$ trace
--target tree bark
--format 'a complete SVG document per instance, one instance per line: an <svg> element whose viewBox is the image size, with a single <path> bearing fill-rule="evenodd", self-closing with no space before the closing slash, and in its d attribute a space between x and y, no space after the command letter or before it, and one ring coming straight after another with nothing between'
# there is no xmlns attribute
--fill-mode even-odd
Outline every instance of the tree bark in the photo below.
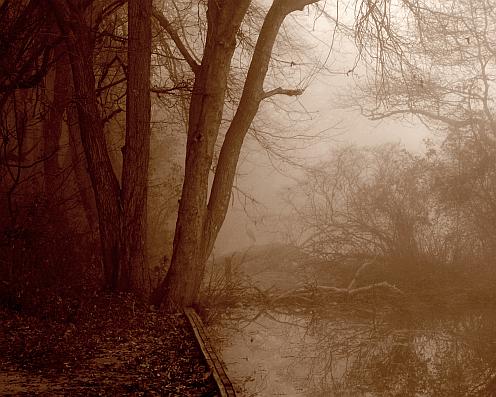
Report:
<svg viewBox="0 0 496 397"><path fill-rule="evenodd" d="M144 291L146 270L145 261L146 254L145 249L148 172L150 145L150 118L151 114L150 85L151 39L151 20L152 0L128 0L128 69L126 115L126 136L123 154L122 193L123 205L123 214L122 237L126 243L123 247L120 289L138 291Z"/></svg>
<svg viewBox="0 0 496 397"><path fill-rule="evenodd" d="M79 128L77 111L74 106L69 106L67 110L67 125L69 136L69 142L71 157L71 161L81 202L86 220L92 237L95 237L98 230L98 223L96 206L93 192L91 189L91 181L88 174L87 168L87 164L81 141Z"/></svg>
<svg viewBox="0 0 496 397"><path fill-rule="evenodd" d="M215 143L219 131L227 86L227 79L236 44L236 35L249 4L250 0L241 0L235 3L210 0L208 6L208 28L202 63L195 72L195 78L189 112L189 122L185 166L185 173L175 232L171 265L165 278L154 293L153 302L157 307L163 304L164 310L173 311L193 304L204 270L203 254L201 244L205 219L208 189L208 176L212 162Z"/></svg>
<svg viewBox="0 0 496 397"><path fill-rule="evenodd" d="M204 260L206 261L212 250L215 241L226 216L239 157L246 134L258 111L260 104L264 97L263 84L267 73L274 44L280 28L286 16L291 12L301 8L299 2L289 1L275 1L265 17L254 51L238 108L226 134L219 156L208 204L208 215L204 230ZM298 7L294 8L295 3Z"/></svg>
<svg viewBox="0 0 496 397"><path fill-rule="evenodd" d="M120 270L120 262L121 240L120 236L122 208L119 183L114 173L107 149L104 133L103 124L99 115L93 67L93 40L90 29L86 24L80 11L76 11L68 2L61 0L47 0L49 5L54 12L60 29L64 35L71 66L81 138L97 206L105 284L107 288L113 290L117 289Z"/></svg>

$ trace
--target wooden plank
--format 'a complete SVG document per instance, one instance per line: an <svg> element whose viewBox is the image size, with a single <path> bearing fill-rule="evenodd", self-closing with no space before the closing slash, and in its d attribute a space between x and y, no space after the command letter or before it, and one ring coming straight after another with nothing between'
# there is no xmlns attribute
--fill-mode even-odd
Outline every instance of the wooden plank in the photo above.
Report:
<svg viewBox="0 0 496 397"><path fill-rule="evenodd" d="M184 311L190 323L202 352L216 382L220 392L221 397L232 397L236 395L233 385L227 375L223 364L217 355L210 342L204 325L201 319L193 308L189 307L184 310Z"/></svg>

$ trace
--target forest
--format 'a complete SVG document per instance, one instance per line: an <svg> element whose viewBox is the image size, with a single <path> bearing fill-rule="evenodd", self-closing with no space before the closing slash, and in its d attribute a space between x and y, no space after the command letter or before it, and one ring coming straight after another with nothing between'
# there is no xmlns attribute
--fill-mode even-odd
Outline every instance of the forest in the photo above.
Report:
<svg viewBox="0 0 496 397"><path fill-rule="evenodd" d="M182 311L194 306L213 335L239 339L261 320L301 328L318 343L318 365L308 364L304 396L496 396L495 330L496 180L496 3L492 0L194 0L0 0L0 356L0 392L54 395L217 395L212 372L204 362ZM250 150L262 155L291 182L277 193L281 204L266 209L278 243L266 244L250 229L251 246L218 255L215 250L224 223L238 206L254 220L258 199L242 183L251 177L241 168ZM429 135L415 150L395 142L362 145L335 141L340 126L323 121L322 114L340 118L349 110L377 126L410 124ZM259 379L232 368L239 395L272 395L249 387ZM319 112L309 110L313 101L322 101L314 91L324 80L335 98ZM234 353L217 342L226 357Z"/></svg>

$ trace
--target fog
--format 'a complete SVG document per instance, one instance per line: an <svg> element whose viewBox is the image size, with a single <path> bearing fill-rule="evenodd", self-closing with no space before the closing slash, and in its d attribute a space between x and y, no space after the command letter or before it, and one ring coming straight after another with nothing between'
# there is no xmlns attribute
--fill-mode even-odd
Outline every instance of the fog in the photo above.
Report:
<svg viewBox="0 0 496 397"><path fill-rule="evenodd" d="M426 138L439 141L439 136L429 129L418 117L411 115L374 121L364 115L360 106L373 106L373 98L364 98L362 103L355 97L360 95L360 89L370 78L370 72L359 59L359 53L353 37L343 31L334 33L334 22L326 18L316 18L313 13L291 17L287 30L296 29L299 43L311 47L314 62L319 65L317 69L305 69L291 82L299 87L302 83L306 91L295 100L277 99L287 105L287 110L265 115L262 107L262 118L269 131L274 123L282 135L292 136L296 131L304 136L316 136L299 143L290 138L282 144L288 151L284 155L291 161L285 161L273 156L255 142L247 142L237 169L236 187L243 192L248 192L256 202L252 202L235 189L230 208L215 245L215 254L222 254L265 243L282 241L279 218L284 215L285 204L282 195L284 189L296 183L304 167L310 167L328 158L330 149L346 145L371 146L392 142L414 152L424 152ZM340 23L351 25L354 20L353 9L347 6L339 11ZM256 234L256 242L246 234ZM293 131L289 135L284 129ZM283 54L289 59L291 54ZM266 85L271 83L269 78Z"/></svg>
<svg viewBox="0 0 496 397"><path fill-rule="evenodd" d="M238 176L229 211L217 241L203 296L210 302L204 313L234 383L242 394L262 396L282 395L297 396L494 396L494 361L487 356L494 326L492 287L495 279L492 245L493 216L483 208L493 202L494 127L493 74L492 44L477 42L478 50L469 48L480 25L470 25L462 47L455 33L452 43L441 31L415 49L426 52L413 55L400 66L380 58L358 61L358 50L350 36L337 34L329 45L329 21L295 21L316 44L312 48L322 67L303 78L305 91L297 100L282 100L280 113L269 105L259 115L267 129L290 136L298 133L319 138L300 141L289 139L280 157L249 141L237 169ZM383 80L375 74L383 61L396 71ZM470 209L463 207L478 195L478 179L482 184L481 201ZM400 30L412 27L398 14ZM435 57L451 44L451 52L442 53L447 60ZM473 83L475 95L465 88ZM470 224L481 230L473 234Z"/></svg>
<svg viewBox="0 0 496 397"><path fill-rule="evenodd" d="M426 1L406 0L320 1L316 0L14 1L0 1L0 393L108 395L214 395L222 389L215 371L225 363L227 376L240 396L377 397L387 396L496 397L496 40L496 0Z"/></svg>
<svg viewBox="0 0 496 397"><path fill-rule="evenodd" d="M388 142L397 143L406 149L415 152L423 152L425 148L425 139L439 140L439 136L430 130L418 119L412 116L406 120L389 119L378 121L372 121L364 116L358 109L337 107L343 92L353 90L356 83L354 79L344 76L333 77L317 76L300 99L301 104L311 115L311 122L301 122L311 125L310 134L324 131L318 141L310 139L306 148L290 151L288 156L293 158L301 167L310 166L327 159L332 148L349 145L366 146L380 145ZM285 203L283 199L283 189L295 184L302 175L302 169L295 165L272 158L254 142L245 151L245 156L238 166L237 188L244 192L249 192L256 202L252 202L239 192L233 191L232 202L215 246L215 255L223 254L248 248L255 244L261 245L272 242L284 242L279 218L284 216ZM249 230L256 235L256 242L248 236ZM304 127L296 125L300 129Z"/></svg>

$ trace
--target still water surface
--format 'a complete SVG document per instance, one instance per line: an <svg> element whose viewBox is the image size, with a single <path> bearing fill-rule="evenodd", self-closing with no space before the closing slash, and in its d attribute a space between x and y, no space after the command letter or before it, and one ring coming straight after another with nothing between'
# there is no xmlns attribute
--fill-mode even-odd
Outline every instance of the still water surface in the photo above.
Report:
<svg viewBox="0 0 496 397"><path fill-rule="evenodd" d="M362 396L366 397L387 396L451 396L496 396L495 380L496 368L496 329L492 314L466 315L455 319L419 320L407 324L400 322L391 323L336 317L321 313L303 316L269 313L260 315L252 322L257 312L244 310L225 314L220 326L212 327L211 332L217 336L216 343L227 368L228 373L241 395L246 396Z"/></svg>

